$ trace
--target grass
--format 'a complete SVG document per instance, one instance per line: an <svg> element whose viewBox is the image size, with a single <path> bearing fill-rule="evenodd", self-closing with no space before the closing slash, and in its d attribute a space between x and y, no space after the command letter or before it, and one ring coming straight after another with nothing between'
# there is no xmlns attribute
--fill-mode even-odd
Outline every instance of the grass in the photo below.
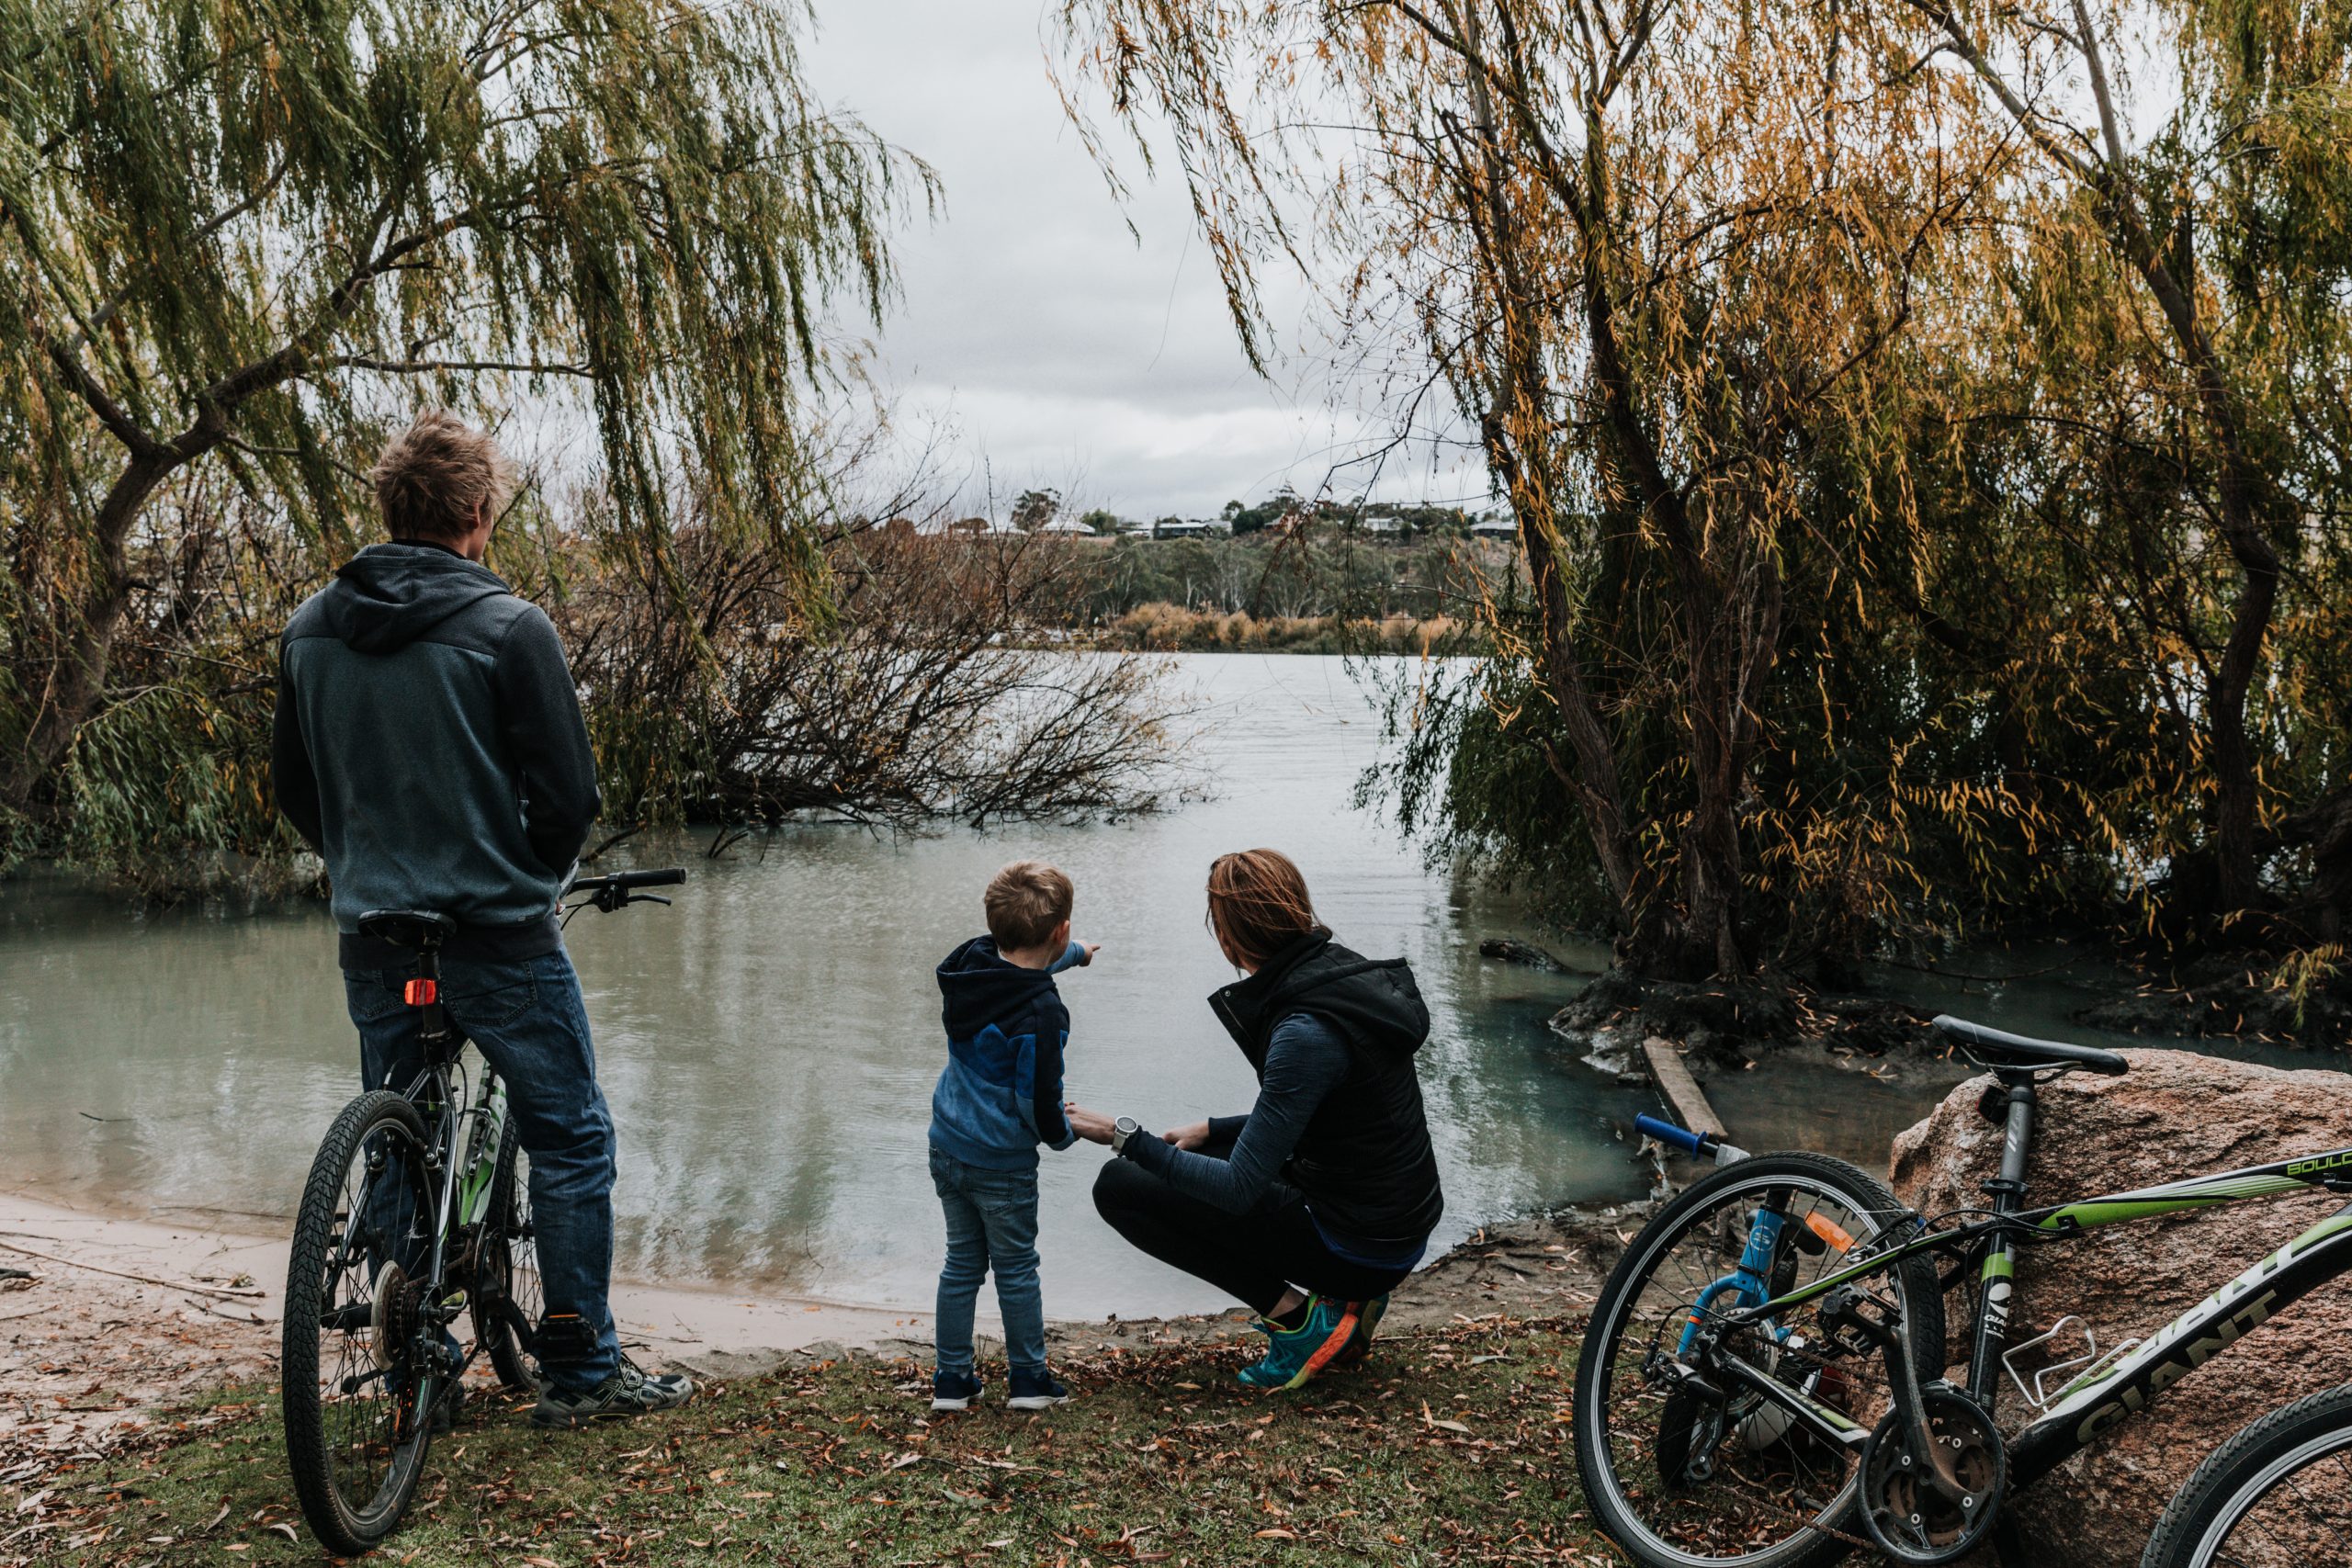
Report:
<svg viewBox="0 0 2352 1568"><path fill-rule="evenodd" d="M677 1414L565 1435L533 1430L524 1401L477 1400L457 1433L439 1441L406 1526L373 1562L558 1565L703 1563L876 1564L1166 1562L1180 1568L1236 1564L1615 1563L1623 1560L1591 1532L1576 1486L1565 1411L1577 1342L1555 1325L1496 1318L1418 1336L1384 1337L1371 1364L1287 1395L1252 1394L1234 1383L1239 1347L1160 1348L1059 1363L1079 1401L1043 1416L1012 1416L1000 1406L935 1418L917 1364L858 1359L718 1386ZM193 1416L145 1449L0 1493L0 1562L318 1563L322 1558L292 1506L273 1393L263 1390ZM10 1513L36 1487L51 1493L31 1510ZM46 1528L8 1542L28 1517Z"/></svg>

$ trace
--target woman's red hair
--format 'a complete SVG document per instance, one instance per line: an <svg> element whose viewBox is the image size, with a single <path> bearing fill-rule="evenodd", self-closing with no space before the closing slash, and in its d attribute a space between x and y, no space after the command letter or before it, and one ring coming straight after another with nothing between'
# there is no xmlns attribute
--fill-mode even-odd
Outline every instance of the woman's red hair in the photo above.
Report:
<svg viewBox="0 0 2352 1568"><path fill-rule="evenodd" d="M1230 955L1260 964L1300 938L1320 928L1303 874L1289 857L1268 848L1223 854L1211 863L1207 884L1209 926Z"/></svg>

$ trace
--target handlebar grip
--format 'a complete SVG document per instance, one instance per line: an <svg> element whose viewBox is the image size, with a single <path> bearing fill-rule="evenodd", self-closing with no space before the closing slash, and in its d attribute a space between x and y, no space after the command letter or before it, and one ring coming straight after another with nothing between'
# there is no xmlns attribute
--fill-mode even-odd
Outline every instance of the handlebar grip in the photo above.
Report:
<svg viewBox="0 0 2352 1568"><path fill-rule="evenodd" d="M1636 1114L1634 1125L1638 1132L1694 1156L1705 1152L1712 1140L1703 1134L1690 1131L1674 1123L1645 1114Z"/></svg>
<svg viewBox="0 0 2352 1568"><path fill-rule="evenodd" d="M618 873L610 878L611 885L621 890L683 884L686 878L685 870L680 867Z"/></svg>

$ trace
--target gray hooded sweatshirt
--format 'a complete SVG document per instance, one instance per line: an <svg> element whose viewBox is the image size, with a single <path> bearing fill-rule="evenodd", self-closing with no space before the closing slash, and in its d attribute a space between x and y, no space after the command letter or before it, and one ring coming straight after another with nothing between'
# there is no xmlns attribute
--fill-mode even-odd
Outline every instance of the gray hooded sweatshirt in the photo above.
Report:
<svg viewBox="0 0 2352 1568"><path fill-rule="evenodd" d="M548 618L489 570L431 543L401 541L365 548L296 612L281 638L272 773L279 808L327 863L345 968L375 968L403 963L404 955L356 936L359 915L373 908L420 908L449 916L461 928L447 949L452 955L491 959L535 956L560 946L552 911L600 806L590 742L560 640Z"/></svg>

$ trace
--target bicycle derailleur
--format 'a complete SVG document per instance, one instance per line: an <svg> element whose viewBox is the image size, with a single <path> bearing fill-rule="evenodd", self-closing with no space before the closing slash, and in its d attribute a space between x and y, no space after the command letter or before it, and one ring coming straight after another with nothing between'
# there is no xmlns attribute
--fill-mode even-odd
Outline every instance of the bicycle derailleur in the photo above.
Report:
<svg viewBox="0 0 2352 1568"><path fill-rule="evenodd" d="M1893 1384L1893 1405L1862 1445L1860 1466L1860 1516L1869 1538L1888 1558L1904 1564L1928 1565L1951 1562L1976 1550L1990 1538L2003 1505L2007 1477L2005 1442L1988 1413L1966 1393L1939 1380L1923 1384L1917 1378L1908 1330L1898 1310L1861 1292L1842 1288L1825 1298L1821 1316L1841 1339L1867 1342L1879 1351Z"/></svg>

